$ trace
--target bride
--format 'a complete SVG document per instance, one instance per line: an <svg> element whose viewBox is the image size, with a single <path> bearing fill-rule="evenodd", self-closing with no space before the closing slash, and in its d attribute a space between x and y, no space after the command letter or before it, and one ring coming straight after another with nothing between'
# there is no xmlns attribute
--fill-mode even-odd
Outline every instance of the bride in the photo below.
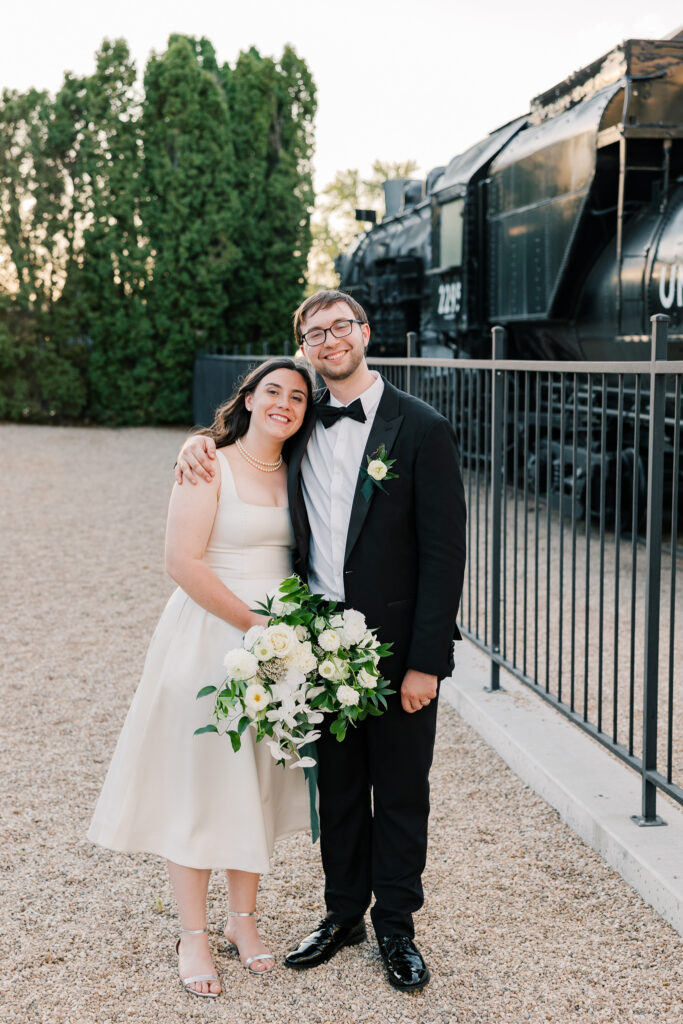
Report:
<svg viewBox="0 0 683 1024"><path fill-rule="evenodd" d="M169 507L166 536L166 569L178 585L162 614L149 648L141 680L128 713L87 835L92 841L116 851L154 853L166 858L180 918L179 975L187 992L213 998L221 991L208 943L206 905L210 869L226 869L230 910L224 934L251 973L266 973L276 965L259 936L254 915L260 873L268 871L276 837L309 827L309 798L303 770L287 770L275 764L265 744L254 744L251 729L244 734L240 751L234 752L227 738L214 734L192 735L210 719L211 704L195 698L199 688L224 679L223 657L229 649L240 645L243 632L265 620L250 609L291 572L292 532L287 505L286 470L282 452L285 441L297 432L312 409L311 378L304 365L287 357L266 361L246 377L231 401L220 408L209 431L218 448L212 481L174 486Z"/></svg>

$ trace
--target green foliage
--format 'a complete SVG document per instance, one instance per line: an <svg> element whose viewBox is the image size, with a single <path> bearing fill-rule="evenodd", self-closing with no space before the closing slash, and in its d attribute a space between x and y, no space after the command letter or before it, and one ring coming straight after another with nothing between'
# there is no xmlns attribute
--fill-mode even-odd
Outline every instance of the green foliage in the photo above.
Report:
<svg viewBox="0 0 683 1024"><path fill-rule="evenodd" d="M347 251L360 231L369 229L370 225L363 225L355 220L355 209L375 210L379 218L384 212L384 200L382 184L385 180L413 177L418 168L417 162L411 160L400 162L384 162L377 160L373 163L370 178L363 178L357 169L349 169L338 172L333 181L324 188L318 195L312 221L312 243L308 264L308 293L312 294L321 288L336 288L339 284L339 278L334 268L334 261L339 254Z"/></svg>
<svg viewBox="0 0 683 1024"><path fill-rule="evenodd" d="M18 301L0 300L0 419L61 422L81 415L85 407L87 395L83 371L85 356L84 347L76 343L66 348L53 338L39 335L36 329L36 319L20 307Z"/></svg>
<svg viewBox="0 0 683 1024"><path fill-rule="evenodd" d="M125 41L103 41L93 74L82 78L67 73L58 94L4 90L0 102L0 417L36 420L88 416L107 423L186 422L191 419L191 385L194 357L205 346L281 339L289 334L289 315L301 298L310 239L312 127L316 93L306 64L288 46L279 63L252 50L240 56L234 69L219 65L210 41L172 34L165 54L151 56L141 90Z"/></svg>
<svg viewBox="0 0 683 1024"><path fill-rule="evenodd" d="M85 408L87 395L84 379L84 348L82 344L65 345L57 332L56 302L65 277L70 247L68 190L59 138L54 135L55 106L46 93L31 90L23 95L5 89L0 100L0 356L0 417L8 419L57 420L80 415Z"/></svg>
<svg viewBox="0 0 683 1024"><path fill-rule="evenodd" d="M287 46L280 62L261 56L255 48L240 54L234 70L224 66L221 72L232 116L236 184L239 206L239 226L238 243L242 257L228 284L230 336L259 346L265 342L278 344L290 335L291 314L303 296L306 263L311 242L310 217L313 201L311 160L313 149L313 119L316 107L314 85L306 64Z"/></svg>
<svg viewBox="0 0 683 1024"><path fill-rule="evenodd" d="M136 70L124 41L105 42L97 56L95 73L84 81L67 80L68 99L80 130L76 141L75 182L76 203L82 226L82 241L64 296L71 319L69 326L78 336L87 335L91 345L88 373L92 414L103 423L147 423L158 380L154 343L146 308L149 279L150 248L141 221L144 199L142 173L144 164L139 132L140 99L136 87Z"/></svg>
<svg viewBox="0 0 683 1024"><path fill-rule="evenodd" d="M147 198L145 221L154 261L154 273L149 295L148 312L155 343L159 380L151 408L154 420L187 421L191 418L191 391L193 360L197 350L224 341L227 298L224 283L230 276L240 255L233 241L236 225L230 119L225 96L214 71L201 67L194 47L186 37L173 37L165 55L151 58L146 70L142 130L145 157L144 174Z"/></svg>

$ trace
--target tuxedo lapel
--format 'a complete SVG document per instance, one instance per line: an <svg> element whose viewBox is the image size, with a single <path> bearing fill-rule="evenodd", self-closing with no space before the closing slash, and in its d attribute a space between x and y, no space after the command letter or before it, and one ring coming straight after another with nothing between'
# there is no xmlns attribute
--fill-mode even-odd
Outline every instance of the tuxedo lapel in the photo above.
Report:
<svg viewBox="0 0 683 1024"><path fill-rule="evenodd" d="M363 481L360 474L360 468L367 464L367 456L374 454L381 445L385 446L387 455L389 455L400 428L403 418L399 413L399 392L384 378L384 390L378 406L359 469L350 518L346 544L344 562L346 562L360 534L374 497L374 488L369 500L366 500L361 491Z"/></svg>

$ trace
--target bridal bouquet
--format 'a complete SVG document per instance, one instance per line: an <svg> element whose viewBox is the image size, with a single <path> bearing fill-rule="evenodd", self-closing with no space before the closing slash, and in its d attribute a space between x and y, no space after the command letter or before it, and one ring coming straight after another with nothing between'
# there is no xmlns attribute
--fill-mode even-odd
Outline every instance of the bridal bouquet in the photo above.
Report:
<svg viewBox="0 0 683 1024"><path fill-rule="evenodd" d="M274 759L280 763L292 761L291 767L314 767L315 761L311 756L301 756L300 749L320 737L318 727L326 714L333 714L330 730L341 742L350 726L370 715L381 715L386 706L386 695L393 693L378 671L379 660L390 653L391 644L380 644L360 612L350 609L337 613L337 605L314 593L295 575L285 579L257 610L269 619L267 626L254 626L245 634L242 647L228 651L224 660L227 675L221 686L205 686L197 693L198 699L215 693L214 716L217 723L224 722L234 750L240 750L242 733L251 725L256 730L256 740L266 742ZM221 731L213 723L196 730L196 734Z"/></svg>

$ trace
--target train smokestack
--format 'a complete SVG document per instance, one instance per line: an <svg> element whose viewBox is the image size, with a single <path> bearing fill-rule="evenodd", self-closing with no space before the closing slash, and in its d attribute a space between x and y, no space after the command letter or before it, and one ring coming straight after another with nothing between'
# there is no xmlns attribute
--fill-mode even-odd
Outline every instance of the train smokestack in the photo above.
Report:
<svg viewBox="0 0 683 1024"><path fill-rule="evenodd" d="M384 181L383 185L385 204L385 217L393 216L401 212L403 194L405 179L399 178Z"/></svg>

